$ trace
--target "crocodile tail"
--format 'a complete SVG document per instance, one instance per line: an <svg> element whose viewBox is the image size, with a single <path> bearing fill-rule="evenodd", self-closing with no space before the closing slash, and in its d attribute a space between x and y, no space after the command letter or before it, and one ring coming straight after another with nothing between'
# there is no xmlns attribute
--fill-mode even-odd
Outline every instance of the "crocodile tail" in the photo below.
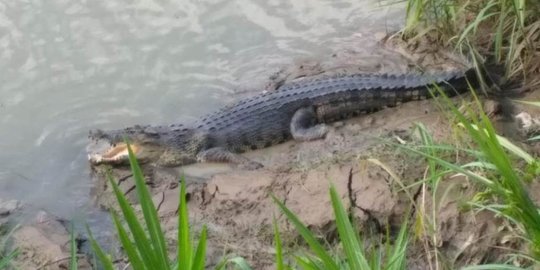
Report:
<svg viewBox="0 0 540 270"><path fill-rule="evenodd" d="M483 88L488 91L484 91L489 99L496 101L497 105L496 114L502 117L503 122L511 123L516 112L516 108L512 99L518 98L523 95L525 88L521 78L508 78L505 65L496 61L492 58L488 58L484 64L480 68L481 72L480 73L481 79L486 87ZM513 131L506 130L505 132L509 134L514 134Z"/></svg>
<svg viewBox="0 0 540 270"><path fill-rule="evenodd" d="M504 64L497 61L491 57L477 68L477 80L479 81L479 85L484 90L488 97L500 97L515 98L520 96L524 91L524 87L521 78L512 78L507 75L506 68Z"/></svg>

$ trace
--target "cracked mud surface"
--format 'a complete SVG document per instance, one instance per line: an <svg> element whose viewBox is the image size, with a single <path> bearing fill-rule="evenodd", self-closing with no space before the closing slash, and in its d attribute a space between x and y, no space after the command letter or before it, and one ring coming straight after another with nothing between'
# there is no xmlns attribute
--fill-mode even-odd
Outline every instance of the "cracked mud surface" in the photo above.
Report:
<svg viewBox="0 0 540 270"><path fill-rule="evenodd" d="M287 245L294 250L302 248L298 236L273 203L271 194L280 199L311 229L331 243L335 243L336 233L328 189L330 183L334 184L345 206L358 221L362 237L368 241L396 234L405 218L416 219L420 213L436 213L437 223L434 235L415 235L409 254L409 269L426 269L440 255L432 252L435 246L454 267L500 259L502 254L496 246L515 246L515 240L505 239L505 227L491 212L472 212L464 210L462 206L477 192L466 178L458 176L448 177L437 191L440 201L432 202L433 192L421 184L410 187L404 193L402 187L411 185L424 177L426 166L422 159L382 144L381 139L395 143L416 143L419 139L412 129L415 122L423 123L437 141L450 140L453 134L449 123L432 100L420 100L385 109L375 113L332 124L330 134L323 140L299 143L291 141L274 147L247 153L247 157L266 165L261 170L245 171L221 164L198 164L179 169L146 169L147 183L150 188L170 244L174 244L177 222L179 174L184 173L188 182L188 205L192 226L197 231L206 223L209 230L208 251L209 265L215 264L223 256L232 252L247 259L254 269L273 269L272 223L273 217L277 218ZM458 62L452 63L445 52L435 50L425 52L421 59L405 49L396 50L387 48L400 48L397 41L387 42L379 54L380 65L368 70L365 66L353 64L360 62L362 55L356 55L353 50L346 50L332 56L330 60L298 63L271 76L265 90L272 91L284 82L309 76L322 76L345 72L372 71L407 71L419 66L435 70L444 70L462 67ZM110 188L100 175L104 168L97 167L96 185L94 192L97 203L105 208L116 207ZM133 204L138 205L129 169L115 168L113 172L121 188ZM412 199L415 207L408 213ZM376 163L383 163L386 169Z"/></svg>

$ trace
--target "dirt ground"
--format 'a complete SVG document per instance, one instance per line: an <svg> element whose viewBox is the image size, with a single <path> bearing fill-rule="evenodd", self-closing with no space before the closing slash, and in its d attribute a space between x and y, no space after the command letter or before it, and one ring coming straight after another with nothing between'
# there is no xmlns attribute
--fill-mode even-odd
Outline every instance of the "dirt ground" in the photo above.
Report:
<svg viewBox="0 0 540 270"><path fill-rule="evenodd" d="M511 239L506 225L489 211L470 211L463 207L477 192L475 185L462 176L454 175L444 180L437 192L445 193L434 197L441 201L432 202L432 191L421 185L413 185L404 192L402 188L423 179L426 168L425 160L383 143L414 144L420 140L414 130L415 123L423 123L437 141L452 141L454 132L451 123L432 100L420 100L332 124L330 134L323 140L307 142L289 142L265 149L246 153L247 157L263 164L265 168L249 171L222 164L198 164L176 169L146 168L147 181L150 188L170 244L175 245L177 221L179 174L185 175L188 183L188 205L193 229L198 232L203 224L208 225L208 265L215 265L221 257L231 253L246 258L254 269L272 269L274 258L272 223L273 216L278 220L287 247L292 251L305 249L302 242L272 201L272 194L284 202L310 228L331 244L336 243L336 232L328 191L330 183L334 184L345 206L358 221L362 238L375 245L389 233L395 235L405 219L416 220L425 213L435 212L437 223L430 228L434 232L426 235L411 227L412 238L409 250L409 269L428 269L435 260L443 261L451 268L483 262L500 261L505 254L500 247L521 248L515 239ZM340 73L375 72L393 72L398 73L422 70L438 71L464 68L462 60L443 50L432 48L429 43L405 44L398 39L384 39L369 56L372 65L360 64L366 56L353 49L360 44L350 43L348 49L340 48L335 54L324 59L299 61L271 75L264 87L265 91L273 91L285 82L312 76L324 76ZM96 167L94 195L97 204L105 209L117 207L110 188L102 176L105 167ZM119 184L133 204L137 205L132 178L128 168L115 168L113 172ZM486 108L507 133L520 134L511 130L518 125L497 116L499 104L486 100ZM417 207L407 215L413 199Z"/></svg>
<svg viewBox="0 0 540 270"><path fill-rule="evenodd" d="M68 229L69 221L61 219L44 211L27 211L27 205L21 202L14 200L7 201L0 199L0 234L3 238L0 242L0 250L3 251L17 249L19 253L9 269L36 269L45 270L68 269L70 261L70 235ZM90 261L87 256L83 254L79 254L78 259L78 269L91 269ZM21 220L21 215L26 215L24 225L17 222ZM76 246L80 246L82 239L76 238ZM14 226L14 222L19 225ZM5 240L9 242L2 242Z"/></svg>

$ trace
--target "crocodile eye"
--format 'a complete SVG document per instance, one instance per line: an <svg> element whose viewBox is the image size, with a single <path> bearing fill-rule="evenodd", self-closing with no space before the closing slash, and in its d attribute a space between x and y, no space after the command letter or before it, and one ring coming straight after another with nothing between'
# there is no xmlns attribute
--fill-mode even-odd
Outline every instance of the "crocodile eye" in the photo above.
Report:
<svg viewBox="0 0 540 270"><path fill-rule="evenodd" d="M158 133L156 129L152 127L147 127L142 131L145 133L149 135L156 136L154 135L158 135Z"/></svg>
<svg viewBox="0 0 540 270"><path fill-rule="evenodd" d="M105 133L103 130L99 129L94 129L96 130L90 130L89 133L89 137L96 139L99 139L104 137Z"/></svg>

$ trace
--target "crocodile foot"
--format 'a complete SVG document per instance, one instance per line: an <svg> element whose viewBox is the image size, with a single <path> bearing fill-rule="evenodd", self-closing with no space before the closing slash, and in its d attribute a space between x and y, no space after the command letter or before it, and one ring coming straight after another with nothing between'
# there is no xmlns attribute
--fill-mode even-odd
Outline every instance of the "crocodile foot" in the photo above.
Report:
<svg viewBox="0 0 540 270"><path fill-rule="evenodd" d="M290 127L291 133L294 139L298 141L308 141L320 139L324 138L328 132L328 127L324 124L317 124L317 119L315 111L313 107L307 108L302 108L297 111L294 115L291 121Z"/></svg>
<svg viewBox="0 0 540 270"><path fill-rule="evenodd" d="M251 161L250 162L246 162L238 164L238 168L240 169L247 170L254 170L259 169L264 167L263 165L257 162Z"/></svg>
<svg viewBox="0 0 540 270"><path fill-rule="evenodd" d="M229 151L221 147L214 147L216 148L211 148L200 152L197 156L197 161L202 162L223 162L236 164L240 168L249 170L253 170L264 167L259 163L253 161L243 156Z"/></svg>

